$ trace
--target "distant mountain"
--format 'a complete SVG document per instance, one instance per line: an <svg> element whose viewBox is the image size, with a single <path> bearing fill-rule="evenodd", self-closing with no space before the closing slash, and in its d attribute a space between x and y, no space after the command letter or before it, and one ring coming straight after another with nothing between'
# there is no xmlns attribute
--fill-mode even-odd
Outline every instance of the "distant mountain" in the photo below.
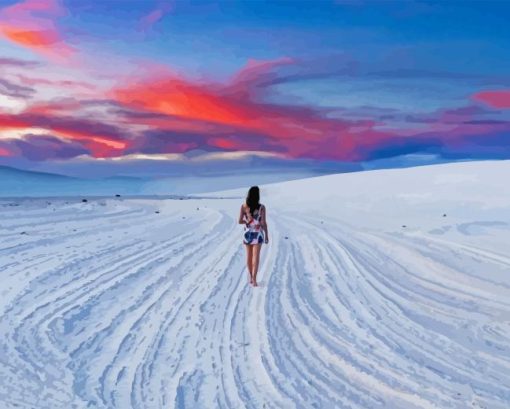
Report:
<svg viewBox="0 0 510 409"><path fill-rule="evenodd" d="M103 179L83 179L55 174L50 173L22 170L6 166L0 166L0 197L61 196L113 196L116 194L140 194L143 189L144 180L132 177L114 177Z"/></svg>
<svg viewBox="0 0 510 409"><path fill-rule="evenodd" d="M35 179L39 180L43 179L62 180L78 180L77 178L56 174L52 173L31 171L27 170L23 170L11 167L5 166L0 165L0 179L9 178L7 177L15 178L19 181L21 179Z"/></svg>
<svg viewBox="0 0 510 409"><path fill-rule="evenodd" d="M246 187L258 184L271 183L304 178L317 175L317 170L279 168L275 166L265 169L261 166L257 169L217 169L207 172L203 170L194 174L188 169L171 176L148 177L142 178L131 176L111 176L103 178L79 178L50 173L22 170L6 166L0 166L0 197L29 197L62 196L113 196L117 194L126 195L159 195L188 194L200 192L210 192L224 189Z"/></svg>
<svg viewBox="0 0 510 409"><path fill-rule="evenodd" d="M130 175L118 175L99 178L91 176L91 167L95 165L90 163L80 169L85 178L18 169L7 166L0 166L0 197L90 196L141 195L175 195L212 192L225 189L246 188L250 186L294 180L338 172L349 172L360 169L358 165L319 164L313 162L296 164L292 162L287 163L277 160L254 157L249 159L248 165L241 167L227 161L208 168L209 162L199 169L186 166L172 170L172 174L166 175L162 172L154 172L151 177L139 163L137 170L145 177L138 177ZM147 166L155 164L149 162Z"/></svg>

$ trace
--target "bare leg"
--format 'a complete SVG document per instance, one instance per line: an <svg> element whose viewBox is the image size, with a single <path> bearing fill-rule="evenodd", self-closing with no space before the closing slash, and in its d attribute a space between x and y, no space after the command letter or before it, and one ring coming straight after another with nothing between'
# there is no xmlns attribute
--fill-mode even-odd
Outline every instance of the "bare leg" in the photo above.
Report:
<svg viewBox="0 0 510 409"><path fill-rule="evenodd" d="M253 269L252 265L253 253L253 246L251 245L245 245L247 253L247 266L250 277L250 284L252 283L253 279Z"/></svg>
<svg viewBox="0 0 510 409"><path fill-rule="evenodd" d="M253 252L253 271L252 269L253 285L257 286L256 276L257 276L258 269L260 257L261 244L254 244L253 247L254 247Z"/></svg>

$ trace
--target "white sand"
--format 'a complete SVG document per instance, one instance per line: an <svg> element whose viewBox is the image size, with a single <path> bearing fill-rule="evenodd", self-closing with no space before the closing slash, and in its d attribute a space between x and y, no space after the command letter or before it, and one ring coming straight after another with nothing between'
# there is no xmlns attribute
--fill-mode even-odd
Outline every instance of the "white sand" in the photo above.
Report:
<svg viewBox="0 0 510 409"><path fill-rule="evenodd" d="M510 161L464 163L326 176L261 186L262 201L267 207L271 243L263 246L259 276L260 288L248 286L241 225L235 224L246 189L216 193L212 199L170 200L128 199L49 199L0 200L0 407L43 408L439 408L510 408Z"/></svg>

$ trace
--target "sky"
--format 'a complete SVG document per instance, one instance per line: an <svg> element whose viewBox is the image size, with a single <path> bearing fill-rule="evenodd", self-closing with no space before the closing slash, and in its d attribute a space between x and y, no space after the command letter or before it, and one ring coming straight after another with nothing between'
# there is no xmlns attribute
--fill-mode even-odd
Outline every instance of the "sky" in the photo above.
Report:
<svg viewBox="0 0 510 409"><path fill-rule="evenodd" d="M382 163L395 167L424 162L435 163L447 161L510 158L510 1L276 1L54 0L0 1L0 164L26 169L75 173L97 168L101 174L139 172L144 163L172 164L187 163L186 169L212 162L219 168L252 158L293 168L312 163L364 164L367 168Z"/></svg>

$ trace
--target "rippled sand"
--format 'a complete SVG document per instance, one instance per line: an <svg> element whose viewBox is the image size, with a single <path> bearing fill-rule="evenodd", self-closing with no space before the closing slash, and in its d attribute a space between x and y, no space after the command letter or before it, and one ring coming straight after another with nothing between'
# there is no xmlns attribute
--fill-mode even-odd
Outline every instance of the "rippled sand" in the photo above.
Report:
<svg viewBox="0 0 510 409"><path fill-rule="evenodd" d="M263 246L258 288L249 287L240 225L236 222L245 189L217 194L216 198L181 200L137 199L34 199L0 200L0 407L33 408L491 408L510 408L510 252L510 201L501 172L510 172L507 161L337 175L262 186L262 202L267 205L270 243Z"/></svg>

